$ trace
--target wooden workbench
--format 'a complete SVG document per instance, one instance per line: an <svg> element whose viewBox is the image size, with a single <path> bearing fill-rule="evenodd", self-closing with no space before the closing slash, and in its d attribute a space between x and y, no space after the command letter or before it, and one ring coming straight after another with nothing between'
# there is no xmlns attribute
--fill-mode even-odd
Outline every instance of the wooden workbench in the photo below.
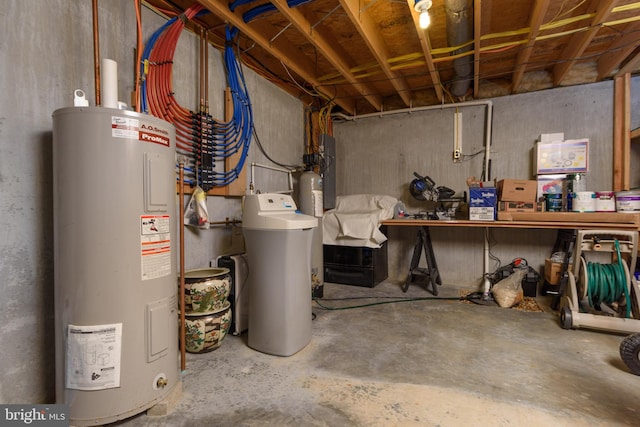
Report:
<svg viewBox="0 0 640 427"><path fill-rule="evenodd" d="M437 296L437 286L442 284L429 232L429 227L458 227L491 228L544 229L567 230L599 230L640 231L640 213L588 213L566 212L499 212L497 221L455 220L399 219L384 220L380 224L388 226L406 226L419 228L417 241L413 253L408 276L402 289L406 291L416 276L421 275L426 277L427 281L431 285L433 294ZM418 268L421 252L424 251L427 263L427 268ZM559 244L560 234L566 234L567 231L560 233L555 245ZM640 255L640 248L637 249Z"/></svg>
<svg viewBox="0 0 640 427"><path fill-rule="evenodd" d="M566 212L537 212L533 213L517 212L499 212L497 221L457 220L396 219L384 220L381 225L394 226L412 226L445 227L504 228L561 229L600 229L623 230L640 230L640 213L588 213Z"/></svg>

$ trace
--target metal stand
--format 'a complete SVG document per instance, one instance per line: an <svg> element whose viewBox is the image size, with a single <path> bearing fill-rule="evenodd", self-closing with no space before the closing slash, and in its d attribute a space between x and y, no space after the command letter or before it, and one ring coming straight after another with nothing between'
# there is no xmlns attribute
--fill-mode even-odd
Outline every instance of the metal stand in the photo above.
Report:
<svg viewBox="0 0 640 427"><path fill-rule="evenodd" d="M569 261L572 256L573 248L577 234L577 230L566 229L558 230L558 231L552 252L552 254L561 250L564 254L559 283L555 285L549 285L546 281L543 285L543 295L554 295L550 306L554 310L558 310L561 297L565 290L568 282L568 273Z"/></svg>
<svg viewBox="0 0 640 427"><path fill-rule="evenodd" d="M437 285L442 285L442 281L438 270L434 252L433 251L429 229L427 226L421 226L418 231L416 243L414 249L408 276L402 288L403 292L408 290L410 283L414 282L417 275L427 278L427 286L430 282L432 289L432 295L438 295ZM423 249L424 251L427 264L427 268L422 268L418 267Z"/></svg>
<svg viewBox="0 0 640 427"><path fill-rule="evenodd" d="M635 269L638 246L638 231L597 230L579 230L574 247L575 252L572 271L568 272L568 283L560 301L560 319L561 327L565 329L585 328L611 331L621 333L640 333L640 285L633 275ZM612 261L617 259L616 241L618 245L626 280L626 294L624 303L630 305L631 317L625 317L621 309L610 307L604 303L594 307L590 307L589 300L587 261L582 257L582 252L600 252L612 254Z"/></svg>

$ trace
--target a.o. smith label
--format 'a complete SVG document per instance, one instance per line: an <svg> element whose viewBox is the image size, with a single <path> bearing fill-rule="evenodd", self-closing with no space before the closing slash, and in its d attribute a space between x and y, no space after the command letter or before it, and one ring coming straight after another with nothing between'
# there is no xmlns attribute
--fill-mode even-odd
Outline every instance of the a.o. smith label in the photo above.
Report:
<svg viewBox="0 0 640 427"><path fill-rule="evenodd" d="M143 142L150 142L155 143L166 146L170 146L170 140L168 132L164 129L160 128L156 126L145 124L143 123L140 128L139 135L139 140Z"/></svg>
<svg viewBox="0 0 640 427"><path fill-rule="evenodd" d="M135 118L123 116L112 116L111 125L111 133L112 137L138 140L142 142L148 142L162 145L168 147L170 146L170 136L169 131L163 128L142 122Z"/></svg>

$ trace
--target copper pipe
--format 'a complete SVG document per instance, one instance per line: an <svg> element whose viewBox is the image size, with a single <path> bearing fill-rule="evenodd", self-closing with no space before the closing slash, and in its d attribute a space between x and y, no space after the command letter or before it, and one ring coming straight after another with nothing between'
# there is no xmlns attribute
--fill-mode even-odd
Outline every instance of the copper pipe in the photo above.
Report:
<svg viewBox="0 0 640 427"><path fill-rule="evenodd" d="M183 201L184 197L184 164L181 160L179 164L179 206L180 204L178 222L180 225L180 241L179 245L180 251L179 257L180 261L180 296L179 300L180 314L180 344L181 366L183 372L186 368L186 345L185 341L186 337L185 308L185 272L184 235L184 226L183 222L184 214L184 205Z"/></svg>
<svg viewBox="0 0 640 427"><path fill-rule="evenodd" d="M235 219L231 220L228 218L227 218L223 221L212 221L208 223L211 225L233 225L242 223L242 221L241 220L237 220Z"/></svg>
<svg viewBox="0 0 640 427"><path fill-rule="evenodd" d="M140 69L143 45L142 40L142 19L141 0L135 0L134 5L135 5L137 29L137 35L136 40L137 40L135 60L134 68L135 76L134 93L135 103L134 107L136 112L141 112L141 99L140 88L141 74Z"/></svg>
<svg viewBox="0 0 640 427"><path fill-rule="evenodd" d="M205 111L208 115L209 111L208 92L208 30L205 30L204 37L204 91L205 107Z"/></svg>
<svg viewBox="0 0 640 427"><path fill-rule="evenodd" d="M93 30L94 52L94 63L95 85L95 98L96 106L101 106L100 91L100 58L99 43L98 20L98 0L92 0L93 24Z"/></svg>
<svg viewBox="0 0 640 427"><path fill-rule="evenodd" d="M199 47L199 81L200 103L200 113L204 112L204 58L204 31L202 27L200 27L199 42L200 42Z"/></svg>

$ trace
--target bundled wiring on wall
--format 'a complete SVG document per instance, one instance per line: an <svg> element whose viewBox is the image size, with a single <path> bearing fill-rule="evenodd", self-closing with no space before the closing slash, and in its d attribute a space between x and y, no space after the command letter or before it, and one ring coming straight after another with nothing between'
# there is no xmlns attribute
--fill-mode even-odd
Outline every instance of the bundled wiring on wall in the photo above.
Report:
<svg viewBox="0 0 640 427"><path fill-rule="evenodd" d="M175 98L172 83L173 60L178 40L187 22L208 11L196 3L178 16L171 19L152 34L145 47L141 62L141 101L142 111L168 121L174 125L176 130L176 152L190 159L185 169L187 183L200 186L206 191L214 187L225 187L238 178L247 158L254 129L252 108L241 66L236 57L233 47L233 40L238 34L238 29L227 26L224 53L224 61L227 83L230 93L233 113L229 121L220 121L213 118L208 112L208 102L202 100L199 110L195 112L180 106ZM222 161L240 152L236 165L226 170L221 165Z"/></svg>
<svg viewBox="0 0 640 427"><path fill-rule="evenodd" d="M324 104L319 108L308 106L305 110L304 122L305 126L305 151L303 157L303 162L306 168L318 173L323 176L333 162L335 160L325 152L325 138L333 136L333 128L331 112L334 105L332 100L321 95L317 95L324 100Z"/></svg>

